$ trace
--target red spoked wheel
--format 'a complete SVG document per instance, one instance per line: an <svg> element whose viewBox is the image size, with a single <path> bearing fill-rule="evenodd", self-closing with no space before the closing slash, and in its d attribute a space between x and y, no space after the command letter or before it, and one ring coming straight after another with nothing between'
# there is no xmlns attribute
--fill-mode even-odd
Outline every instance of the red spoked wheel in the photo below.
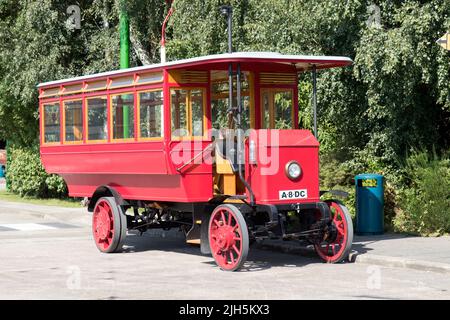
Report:
<svg viewBox="0 0 450 320"><path fill-rule="evenodd" d="M326 201L326 202L329 207L331 212L332 220L328 233L328 239L325 239L321 244L315 244L315 249L318 255L327 263L336 263L341 261L348 257L351 249L353 238L353 224L348 209L342 204L334 200Z"/></svg>
<svg viewBox="0 0 450 320"><path fill-rule="evenodd" d="M102 252L108 253L117 252L122 249L123 241L125 240L127 228L125 215L117 204L113 197L101 197L96 204L93 213L92 228L94 240L98 249Z"/></svg>
<svg viewBox="0 0 450 320"><path fill-rule="evenodd" d="M209 224L209 242L212 254L217 264L222 270L229 271L234 271L238 269L243 265L247 258L249 247L249 238L247 225L241 212L235 206L227 204L219 205L212 213Z"/></svg>

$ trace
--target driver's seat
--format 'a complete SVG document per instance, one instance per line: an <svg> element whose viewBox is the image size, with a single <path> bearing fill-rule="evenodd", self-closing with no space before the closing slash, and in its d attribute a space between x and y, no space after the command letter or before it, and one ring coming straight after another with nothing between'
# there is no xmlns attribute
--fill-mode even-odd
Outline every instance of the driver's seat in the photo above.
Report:
<svg viewBox="0 0 450 320"><path fill-rule="evenodd" d="M239 169L239 165L237 159L237 142L233 140L229 139L223 138L223 134L221 138L217 138L215 141L215 157L216 179L218 188L222 194L227 195L237 195L237 173Z"/></svg>

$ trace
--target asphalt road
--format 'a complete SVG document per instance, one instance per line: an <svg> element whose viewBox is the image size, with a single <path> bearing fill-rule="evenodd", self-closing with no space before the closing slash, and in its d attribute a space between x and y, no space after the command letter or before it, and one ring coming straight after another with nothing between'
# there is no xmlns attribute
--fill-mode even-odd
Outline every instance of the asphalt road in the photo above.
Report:
<svg viewBox="0 0 450 320"><path fill-rule="evenodd" d="M450 299L450 278L444 274L351 263L329 265L322 263L319 259L256 249L251 249L248 261L240 272L224 272L217 267L211 257L201 255L197 247L185 244L182 238L161 232L142 236L130 233L123 253L103 254L98 251L92 239L89 225L90 215L82 209L69 209L0 202L0 299L304 299Z"/></svg>

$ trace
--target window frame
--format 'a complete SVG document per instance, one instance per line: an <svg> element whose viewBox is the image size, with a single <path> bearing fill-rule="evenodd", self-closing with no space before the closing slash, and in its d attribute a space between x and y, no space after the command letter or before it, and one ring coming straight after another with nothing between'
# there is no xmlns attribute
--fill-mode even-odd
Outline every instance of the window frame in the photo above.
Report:
<svg viewBox="0 0 450 320"><path fill-rule="evenodd" d="M89 96L84 98L84 108L85 134L85 143L87 144L92 143L96 144L101 143L108 143L109 141L110 133L109 118L111 118L111 115L109 114L108 105L109 94L105 94L104 95L100 95L96 96L97 95ZM97 98L105 98L106 102L106 115L107 117L106 122L107 126L106 130L106 139L102 139L90 140L89 137L89 126L88 117L89 105L88 100L92 99L96 99Z"/></svg>
<svg viewBox="0 0 450 320"><path fill-rule="evenodd" d="M154 88L150 89L136 90L137 100L136 109L137 117L136 115L137 131L137 140L140 141L161 141L164 139L165 119L164 114L165 116L165 110L164 112L165 106L164 108L165 104L164 88L163 87L159 88ZM141 133L140 118L141 120L140 111L140 93L155 92L157 91L161 91L163 95L163 97L161 107L161 118L162 118L161 122L162 126L161 131L161 136L159 137L141 137Z"/></svg>
<svg viewBox="0 0 450 320"><path fill-rule="evenodd" d="M61 129L62 121L61 106L61 102L59 99L54 101L42 102L41 105L41 131L42 135L41 140L42 145L49 146L62 144L61 134L62 132L62 127ZM59 133L60 137L58 142L45 142L45 106L48 105L55 105L58 104L59 106Z"/></svg>
<svg viewBox="0 0 450 320"><path fill-rule="evenodd" d="M291 130L296 129L295 120L295 101L294 97L295 91L292 87L260 87L260 110L261 108L260 117L260 124L261 129L286 130L289 129L276 129L271 127L271 124L269 124L269 128L265 128L264 121L264 116L265 112L264 107L264 101L263 97L264 93L272 90L273 94L283 92L291 92L291 101L292 105L291 110L291 121L292 123ZM275 104L274 102L272 110L269 110L269 118L271 115L274 119L275 109ZM270 123L270 117L269 120Z"/></svg>
<svg viewBox="0 0 450 320"><path fill-rule="evenodd" d="M63 127L62 131L63 133L63 143L64 145L69 144L83 144L85 140L85 136L86 137L84 128L85 126L83 122L84 122L84 114L82 113L85 113L84 108L84 103L83 98L78 98L74 99L65 99L61 101L62 105L63 113L62 115L63 119L62 123ZM66 138L66 114L65 103L68 102L73 102L75 101L81 101L82 122L81 125L82 131L82 135L81 140L73 141L67 141Z"/></svg>
<svg viewBox="0 0 450 320"><path fill-rule="evenodd" d="M257 121L256 108L255 97L257 94L255 91L256 86L255 81L255 72L251 70L242 70L241 74L247 73L248 89L241 91L241 100L244 96L249 98L249 129L252 130L256 129ZM229 79L230 78L226 77L222 78L211 79L210 84L210 88L211 96L210 100L211 108L211 126L212 124L212 101L219 99L228 99L229 92L218 93L214 94L213 89L214 84L221 83L228 83ZM228 74L228 70L221 70L210 70L210 77L212 72L217 71L224 71ZM233 90L233 96L236 95L236 90Z"/></svg>
<svg viewBox="0 0 450 320"><path fill-rule="evenodd" d="M129 142L136 141L136 128L135 124L136 120L136 100L135 91L125 91L127 92L111 93L108 95L109 99L109 103L108 105L107 112L110 113L106 116L109 118L109 128L110 132L107 133L107 138L110 134L110 142L112 143ZM123 95L133 95L133 110L134 116L133 127L134 137L130 138L115 139L114 137L113 116L113 97L116 96L120 96Z"/></svg>
<svg viewBox="0 0 450 320"><path fill-rule="evenodd" d="M208 136L208 125L207 123L208 119L206 114L207 104L207 88L199 86L177 86L175 87L169 87L169 117L170 139L174 141L191 140L206 140ZM172 90L185 90L189 92L186 98L186 106L187 126L188 136L174 136L172 129ZM203 120L202 118L203 126L203 136L192 136L192 128L190 128L192 121L191 92L196 90L202 90L202 102Z"/></svg>

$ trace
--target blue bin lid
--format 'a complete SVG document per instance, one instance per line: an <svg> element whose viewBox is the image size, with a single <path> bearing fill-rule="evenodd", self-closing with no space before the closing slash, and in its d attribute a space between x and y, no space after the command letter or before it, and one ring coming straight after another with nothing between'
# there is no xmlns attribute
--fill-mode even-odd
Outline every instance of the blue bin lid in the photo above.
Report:
<svg viewBox="0 0 450 320"><path fill-rule="evenodd" d="M367 173L365 174L359 174L355 176L355 179L382 179L383 177L383 175L377 174L373 174Z"/></svg>

